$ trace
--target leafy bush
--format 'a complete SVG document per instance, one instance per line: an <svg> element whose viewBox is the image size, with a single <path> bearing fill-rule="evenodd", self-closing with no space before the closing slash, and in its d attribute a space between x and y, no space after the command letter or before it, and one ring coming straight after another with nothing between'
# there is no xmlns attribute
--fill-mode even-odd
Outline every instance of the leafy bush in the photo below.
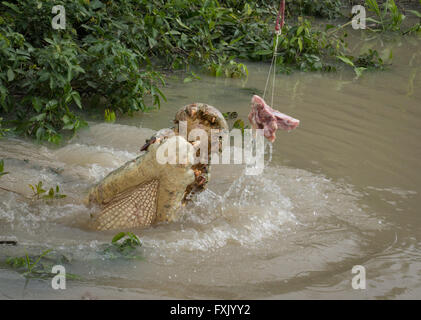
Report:
<svg viewBox="0 0 421 320"><path fill-rule="evenodd" d="M341 15L340 9L343 5L343 0L287 0L285 1L286 9L285 7L287 17L296 17L304 15L330 19L335 18ZM273 1L261 0L250 1L248 0L223 0L219 2L225 6L239 10L250 7L259 7L263 9L271 8L272 13L277 12L280 4L280 0Z"/></svg>
<svg viewBox="0 0 421 320"><path fill-rule="evenodd" d="M404 34L408 34L419 33L421 32L421 12L414 10L409 10L407 11L411 13L419 19L417 23L412 26L406 31L405 30ZM419 0L420 6L421 4L421 0Z"/></svg>
<svg viewBox="0 0 421 320"><path fill-rule="evenodd" d="M396 5L394 0L386 0L383 4L379 5L376 0L366 0L365 3L367 10L375 15L376 19L372 17L368 17L367 21L375 22L376 26L373 31L399 31L402 23L406 16L402 14L399 9Z"/></svg>
<svg viewBox="0 0 421 320"><path fill-rule="evenodd" d="M52 272L53 267L57 265L68 265L70 261L69 258L62 254L55 252L50 249L48 249L37 255L28 255L27 252L24 256L8 257L4 263L0 260L0 266L8 267L19 273L27 279L33 278L46 280L54 277L57 274ZM80 276L66 271L66 280L83 280ZM16 245L13 241L9 241L13 244Z"/></svg>
<svg viewBox="0 0 421 320"><path fill-rule="evenodd" d="M216 76L237 77L248 75L247 67L237 59L268 61L273 51L273 28L278 4L260 0L249 1L243 0L157 0L153 1L143 0L23 0L18 2L1 1L0 6L0 116L5 119L0 124L0 136L5 133L2 124L18 133L34 137L39 140L59 143L65 133L73 134L86 124L81 115L81 109L104 113L107 121L114 121L119 114L145 111L159 106L165 97L160 88L165 82L159 70L189 69L190 65L200 66L206 71ZM295 68L303 70L331 70L328 59L335 60L342 45L336 36L313 30L307 20L300 20L298 25L285 27L278 63L288 69ZM311 0L287 1L288 13L309 14L331 17L339 8L339 0L312 1ZM63 5L66 10L66 30L54 30L51 26L53 5Z"/></svg>
<svg viewBox="0 0 421 320"><path fill-rule="evenodd" d="M368 25L368 29L375 32L386 32L384 31L398 32L404 34L402 35L416 33L421 31L421 12L414 10L405 10L405 13L410 13L416 17L420 20L418 22L410 26L406 31L402 30L403 23L406 17L401 11L394 0L385 0L381 2L377 0L365 0L364 5L367 9L368 13L371 15L365 19L368 21L374 23L369 26ZM416 1L421 5L421 0L413 0Z"/></svg>
<svg viewBox="0 0 421 320"><path fill-rule="evenodd" d="M214 76L218 77L223 75L226 77L234 78L238 78L244 76L248 76L248 69L243 63L239 63L235 61L233 56L229 57L224 56L213 59L206 64L208 71Z"/></svg>
<svg viewBox="0 0 421 320"><path fill-rule="evenodd" d="M282 38L279 45L280 47L279 55L277 59L277 64L280 65L282 70L289 72L289 66L294 66L302 71L330 71L335 70L334 61L332 58L345 49L344 41L340 38L329 36L327 32L319 30L312 29L310 21L303 19L299 19L299 23L294 26L285 26L286 36Z"/></svg>
<svg viewBox="0 0 421 320"><path fill-rule="evenodd" d="M361 55L356 59L355 64L358 67L363 67L369 69L383 69L384 67L384 63L382 59L380 57L377 51L372 49L369 49L369 51Z"/></svg>
<svg viewBox="0 0 421 320"><path fill-rule="evenodd" d="M344 64L353 67L356 72L360 71L360 73L367 68L356 70L357 66L352 63L352 60L364 60L366 64L370 64L371 69L381 69L383 66L383 61L379 59L377 51L373 50L368 54L365 53L358 57L354 57L348 52L347 45L345 41L346 33L337 35L337 31L343 26L330 30L333 26L328 24L325 31L313 28L310 21L300 17L295 25L285 25L283 29L283 34L279 39L278 50L276 56L276 64L281 72L287 73L291 73L293 69L297 69L301 71L322 71L326 72L335 71L340 64ZM264 50L258 53L268 57L273 54L273 50ZM345 56L349 57L344 59Z"/></svg>
<svg viewBox="0 0 421 320"><path fill-rule="evenodd" d="M38 256L31 257L27 254L22 257L11 257L7 258L6 263L14 269L17 269L24 277L31 278L48 278L53 276L49 270L51 270L51 266L47 267L44 263L40 263L44 256L48 255L51 251L50 249L43 252Z"/></svg>
<svg viewBox="0 0 421 320"><path fill-rule="evenodd" d="M57 185L55 189L54 188L50 188L47 193L47 190L43 189L43 182L39 180L38 184L33 185L29 184L29 186L33 192L32 197L33 200L39 200L43 199L46 200L61 199L66 197L66 195L64 194L60 194L60 189L58 185Z"/></svg>
<svg viewBox="0 0 421 320"><path fill-rule="evenodd" d="M130 232L120 232L114 236L110 244L105 244L103 249L100 253L109 259L116 259L120 258L129 259L136 259L140 260L143 258L139 254L139 249L142 245L142 243L138 237L134 233Z"/></svg>
<svg viewBox="0 0 421 320"><path fill-rule="evenodd" d="M292 16L297 15L305 15L332 19L342 15L341 14L342 0L321 0L317 1L311 0L286 0L286 9L288 13Z"/></svg>
<svg viewBox="0 0 421 320"><path fill-rule="evenodd" d="M99 1L49 1L25 0L15 4L3 1L0 5L0 92L0 105L5 118L20 133L36 137L37 139L58 143L62 136L59 130L68 130L74 132L86 124L78 115L77 109L82 109L82 97L87 101L98 101L102 98L107 99L112 108L123 113L149 109L144 96L152 95L152 105L159 105L160 99L164 97L157 85L164 82L159 73L151 71L144 55L129 41L125 42L120 33L123 19L130 11L129 7L110 2L106 5ZM66 9L66 29L58 31L51 28L52 5L63 4ZM127 18L135 18L132 12ZM131 3L122 0L120 4Z"/></svg>

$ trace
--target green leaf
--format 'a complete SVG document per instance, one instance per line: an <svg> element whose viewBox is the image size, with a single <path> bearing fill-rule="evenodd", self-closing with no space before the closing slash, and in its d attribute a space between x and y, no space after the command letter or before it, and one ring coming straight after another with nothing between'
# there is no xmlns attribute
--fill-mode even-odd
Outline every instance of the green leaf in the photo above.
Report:
<svg viewBox="0 0 421 320"><path fill-rule="evenodd" d="M31 118L30 121L33 122L40 122L44 120L46 116L46 113L42 113L38 115Z"/></svg>
<svg viewBox="0 0 421 320"><path fill-rule="evenodd" d="M303 46L302 39L300 38L298 38L298 42L300 53L303 49Z"/></svg>
<svg viewBox="0 0 421 320"><path fill-rule="evenodd" d="M126 236L126 233L125 232L121 232L119 233L113 237L112 242L112 243L116 243L121 239Z"/></svg>
<svg viewBox="0 0 421 320"><path fill-rule="evenodd" d="M176 35L180 35L181 33L179 31L175 30L171 30L167 32L167 34Z"/></svg>
<svg viewBox="0 0 421 320"><path fill-rule="evenodd" d="M223 114L224 118L226 119L233 120L237 118L238 117L238 113L234 111L235 112L228 112Z"/></svg>
<svg viewBox="0 0 421 320"><path fill-rule="evenodd" d="M251 15L253 11L251 7L247 2L244 6L244 11L247 16L250 16Z"/></svg>
<svg viewBox="0 0 421 320"><path fill-rule="evenodd" d="M64 130L73 130L75 129L75 125L72 123L70 123L65 125L61 128Z"/></svg>
<svg viewBox="0 0 421 320"><path fill-rule="evenodd" d="M334 28L335 26L331 24L327 24L325 27L325 31L329 31L327 30Z"/></svg>
<svg viewBox="0 0 421 320"><path fill-rule="evenodd" d="M237 42L244 38L245 36L246 35L241 35L241 36L237 38L232 40L232 41L228 44L233 45Z"/></svg>
<svg viewBox="0 0 421 320"><path fill-rule="evenodd" d="M269 55L273 53L273 51L268 49L264 49L266 50L259 50L253 53L256 55Z"/></svg>
<svg viewBox="0 0 421 320"><path fill-rule="evenodd" d="M381 24L381 22L380 21L370 17L368 17L367 16L366 21L373 22L377 24Z"/></svg>
<svg viewBox="0 0 421 320"><path fill-rule="evenodd" d="M217 77L221 76L223 69L222 71L222 66L220 65L218 65L215 71L215 76Z"/></svg>
<svg viewBox="0 0 421 320"><path fill-rule="evenodd" d="M42 107L42 102L40 98L36 97L35 97L33 98L32 99L32 103L33 107L37 113L41 112L43 105Z"/></svg>
<svg viewBox="0 0 421 320"><path fill-rule="evenodd" d="M178 18L176 18L177 23L184 28L185 28L190 30L190 28L186 25Z"/></svg>
<svg viewBox="0 0 421 320"><path fill-rule="evenodd" d="M417 11L413 10L408 10L406 11L410 12L419 18L421 18L421 13Z"/></svg>
<svg viewBox="0 0 421 320"><path fill-rule="evenodd" d="M70 123L70 119L68 115L64 115L62 118L63 123L66 124Z"/></svg>
<svg viewBox="0 0 421 320"><path fill-rule="evenodd" d="M14 80L15 78L15 74L11 68L9 68L7 72L8 81L10 82Z"/></svg>
<svg viewBox="0 0 421 320"><path fill-rule="evenodd" d="M72 91L71 95L72 95L73 100L80 109L82 109L81 99L79 93L76 91Z"/></svg>
<svg viewBox="0 0 421 320"><path fill-rule="evenodd" d="M23 14L22 13L18 8L17 6L8 2L4 1L3 0L2 4L10 8L14 11L19 14Z"/></svg>
<svg viewBox="0 0 421 320"><path fill-rule="evenodd" d="M148 37L148 43L150 48L152 48L156 46L157 45L157 41L154 39L156 38Z"/></svg>
<svg viewBox="0 0 421 320"><path fill-rule="evenodd" d="M98 84L94 82L88 80L87 83L89 86L95 89L97 89L98 88Z"/></svg>
<svg viewBox="0 0 421 320"><path fill-rule="evenodd" d="M0 177L9 173L10 172L4 172L4 160L0 160Z"/></svg>
<svg viewBox="0 0 421 320"><path fill-rule="evenodd" d="M45 130L43 127L39 127L36 132L36 136L37 140L42 140L40 139L44 136Z"/></svg>
<svg viewBox="0 0 421 320"><path fill-rule="evenodd" d="M354 67L355 74L356 72L356 77L357 79L362 75L363 71L367 69L368 68L362 67L356 67L355 69Z"/></svg>
<svg viewBox="0 0 421 320"><path fill-rule="evenodd" d="M355 67L354 63L348 58L344 56L335 56L339 59L345 63L353 67Z"/></svg>
<svg viewBox="0 0 421 320"><path fill-rule="evenodd" d="M116 118L115 112L109 109L105 109L104 116L106 122L110 122L111 123L115 122Z"/></svg>
<svg viewBox="0 0 421 320"><path fill-rule="evenodd" d="M90 2L90 7L94 10L98 9L103 7L104 5L101 1L97 0L93 0L91 1Z"/></svg>
<svg viewBox="0 0 421 320"><path fill-rule="evenodd" d="M239 119L238 119L234 122L233 127L233 128L238 129L240 129L242 132L243 134L245 127L245 125L243 120Z"/></svg>

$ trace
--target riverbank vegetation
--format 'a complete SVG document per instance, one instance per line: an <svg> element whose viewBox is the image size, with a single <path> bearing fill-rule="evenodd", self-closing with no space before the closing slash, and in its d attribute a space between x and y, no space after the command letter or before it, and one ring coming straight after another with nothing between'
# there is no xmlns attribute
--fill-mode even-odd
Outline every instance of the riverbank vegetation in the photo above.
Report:
<svg viewBox="0 0 421 320"><path fill-rule="evenodd" d="M67 267L65 270L72 268L72 257L51 249L46 249L38 254L30 254L26 253L22 256L9 256L4 260L0 260L0 267L11 269L17 272L27 279L41 279L48 280L57 275L53 271L53 267L58 265ZM118 259L123 260L143 260L142 252L140 250L142 243L138 236L131 232L120 232L113 237L110 243L104 243L100 245L97 254L103 258L101 259L114 260ZM66 272L66 280L83 280L82 276L72 273ZM0 244L16 246L18 241L8 240ZM26 248L32 251L36 251L36 248Z"/></svg>
<svg viewBox="0 0 421 320"><path fill-rule="evenodd" d="M389 0L379 3L375 0L365 0L365 6L370 16L366 18L367 22L372 23L368 28L370 30L376 32L383 32L387 31L398 32L402 33L402 34L413 33L420 31L420 24L419 22L411 26L406 30L403 23L406 18L406 16L398 6L394 0ZM410 15L417 17L421 20L421 13L418 11L409 9L405 11ZM421 4L421 0L419 0L420 6Z"/></svg>
<svg viewBox="0 0 421 320"><path fill-rule="evenodd" d="M279 3L260 0L247 1L243 0L157 0L153 1L137 0L102 1L98 0L24 0L17 2L0 1L0 117L0 135L15 134L33 137L40 141L59 143L64 136L70 136L86 125L82 115L81 109L104 113L107 121L113 122L117 114L132 113L158 107L165 96L162 90L166 73L178 70L192 72L191 65L215 76L238 77L247 76L248 72L244 61L270 61L274 47L273 27ZM314 26L308 16L331 19L341 17L344 0L306 0L290 1L286 0L286 23L278 48L276 63L279 71L289 73L294 70L309 71L332 71L341 66L351 66L359 74L367 68L382 67L383 62L374 51L363 56L354 57L347 47L345 30L330 24L324 29ZM56 5L64 5L66 20L65 30L53 30L51 23L54 16L51 8ZM390 15L397 28L402 18L392 6L385 14L376 20L381 25ZM377 12L374 0L370 0L373 10Z"/></svg>

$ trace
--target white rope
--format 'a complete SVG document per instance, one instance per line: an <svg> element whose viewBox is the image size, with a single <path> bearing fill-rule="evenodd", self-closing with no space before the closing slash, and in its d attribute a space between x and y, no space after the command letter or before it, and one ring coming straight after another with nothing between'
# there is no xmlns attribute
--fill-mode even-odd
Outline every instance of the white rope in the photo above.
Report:
<svg viewBox="0 0 421 320"><path fill-rule="evenodd" d="M271 106L273 106L274 94L275 88L276 70L276 59L278 43L279 35L278 33L276 36L276 41L274 53L274 57L275 57L274 61L275 65L273 69L273 76L272 93Z"/></svg>
<svg viewBox="0 0 421 320"><path fill-rule="evenodd" d="M273 54L270 67L267 78L265 87L263 97L264 100L265 98L266 91L269 81L269 80L271 73L272 69L275 56L275 54Z"/></svg>
<svg viewBox="0 0 421 320"><path fill-rule="evenodd" d="M276 69L276 61L277 49L279 41L279 37L281 34L281 30L277 31L279 32L275 32L276 36L275 41L275 46L271 62L270 68L268 74L264 91L263 95L263 99L265 99L265 97L270 77L272 72L272 68L273 68L273 72L272 89L271 104L273 107L274 93L275 89Z"/></svg>

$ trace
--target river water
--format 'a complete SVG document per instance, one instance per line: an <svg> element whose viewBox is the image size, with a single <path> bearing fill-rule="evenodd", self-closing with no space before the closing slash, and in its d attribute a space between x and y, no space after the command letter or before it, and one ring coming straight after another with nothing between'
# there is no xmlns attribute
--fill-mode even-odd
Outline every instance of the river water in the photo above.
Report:
<svg viewBox="0 0 421 320"><path fill-rule="evenodd" d="M168 100L158 111L121 118L114 125L94 121L61 148L51 148L21 139L8 138L0 140L0 159L5 159L5 170L11 172L0 179L0 186L30 195L29 185L42 180L46 186L60 185L67 198L50 203L28 200L16 194L0 191L0 238L18 240L18 246L0 246L0 260L26 254L37 254L47 249L67 257L66 271L81 276L76 280L67 280L66 290L52 290L50 280L26 279L4 263L0 264L0 299L65 298L172 298L277 299L282 298L349 299L368 299L421 298L421 147L421 39L409 38L363 41L356 48L375 46L386 56L392 48L393 64L385 71L366 73L357 81L351 69L331 74L299 73L277 76L273 107L300 120L300 127L291 133L278 132L271 159L267 161L263 175L245 176L241 165L214 165L209 187L182 210L179 222L133 231L142 239L141 260L109 259L101 251L116 232L95 232L85 228L90 211L81 203L88 189L111 171L137 155L140 147L155 130L169 126L177 108L193 102L205 102L224 111L235 111L246 121L252 94L263 92L269 66L265 64L249 64L249 79L222 79L203 76L201 80L188 83L171 79L165 91ZM366 271L366 289L355 290L352 286L352 267L362 265Z"/></svg>

